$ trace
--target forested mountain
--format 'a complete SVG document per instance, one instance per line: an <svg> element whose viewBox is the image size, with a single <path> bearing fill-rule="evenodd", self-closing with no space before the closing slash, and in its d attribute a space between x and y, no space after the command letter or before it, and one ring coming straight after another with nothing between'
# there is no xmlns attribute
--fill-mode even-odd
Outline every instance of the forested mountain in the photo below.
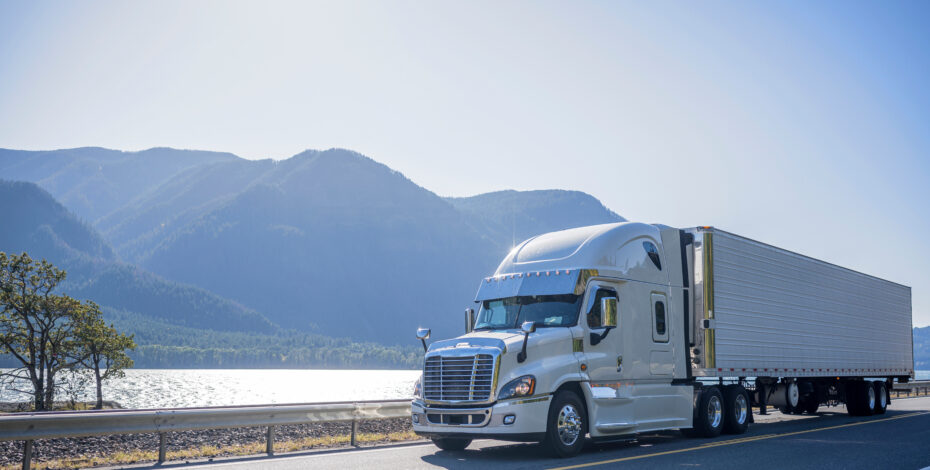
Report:
<svg viewBox="0 0 930 470"><path fill-rule="evenodd" d="M479 279L491 272L516 239L556 229L623 220L587 194L569 191L500 192L468 198L443 199L387 167L355 152L345 150L307 151L281 161L248 161L224 154L156 149L132 154L92 148L49 152L0 152L0 176L10 168L42 185L61 180L68 184L50 185L65 198L76 198L82 189L99 181L119 190L119 201L92 194L74 210L96 226L121 259L171 280L195 285L256 310L283 327L341 337L350 337L389 344L407 344L416 326L432 326L437 337L453 335L461 330L463 308L470 305ZM125 186L111 180L134 162L148 176L143 183ZM44 162L45 157L66 168L85 168L90 161L98 164L98 172L66 172ZM152 163L164 161L164 167L151 172Z"/></svg>
<svg viewBox="0 0 930 470"><path fill-rule="evenodd" d="M0 250L9 253L27 252L35 259L46 259L67 272L67 278L60 288L63 292L78 298L87 298L105 306L133 311L176 324L197 327L207 327L223 330L272 332L277 328L264 316L235 302L217 296L200 288L169 281L131 265L116 261L110 248L93 229L80 221L46 192L32 183L0 181L0 211L4 224L0 234Z"/></svg>
<svg viewBox="0 0 930 470"><path fill-rule="evenodd" d="M415 367L420 359L415 347L400 348L369 344L282 329L257 312L200 288L169 281L137 267L116 261L110 246L90 227L80 221L46 192L32 183L0 181L0 216L4 222L0 234L0 251L11 253L27 252L34 258L48 260L69 273L59 290L80 299L90 299L101 305L106 319L122 331L135 334L139 348L130 354L138 367L369 367ZM15 366L15 362L0 357L0 367Z"/></svg>

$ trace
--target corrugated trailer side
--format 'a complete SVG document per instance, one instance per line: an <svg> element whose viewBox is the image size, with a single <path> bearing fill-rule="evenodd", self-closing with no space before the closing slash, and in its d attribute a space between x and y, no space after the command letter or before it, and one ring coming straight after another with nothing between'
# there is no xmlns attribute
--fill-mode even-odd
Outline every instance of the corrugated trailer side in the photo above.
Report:
<svg viewBox="0 0 930 470"><path fill-rule="evenodd" d="M913 375L911 292L908 287L716 229L699 228L687 230L694 235L693 254L694 319L692 333L695 376L818 377L900 377Z"/></svg>

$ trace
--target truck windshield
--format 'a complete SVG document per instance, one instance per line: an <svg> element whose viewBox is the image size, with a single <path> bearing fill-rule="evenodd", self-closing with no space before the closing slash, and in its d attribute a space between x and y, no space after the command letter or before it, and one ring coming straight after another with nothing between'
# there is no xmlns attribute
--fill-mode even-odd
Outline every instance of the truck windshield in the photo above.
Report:
<svg viewBox="0 0 930 470"><path fill-rule="evenodd" d="M575 326L581 305L581 295L565 294L563 295L524 296L483 301L476 322L475 329L510 329L519 328L525 321L535 321L537 327L548 327Z"/></svg>

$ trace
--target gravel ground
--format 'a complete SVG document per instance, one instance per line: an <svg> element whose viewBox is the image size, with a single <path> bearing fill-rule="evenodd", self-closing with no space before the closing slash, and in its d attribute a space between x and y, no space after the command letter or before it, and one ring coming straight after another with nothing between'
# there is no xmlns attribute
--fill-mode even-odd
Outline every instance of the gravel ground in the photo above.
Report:
<svg viewBox="0 0 930 470"><path fill-rule="evenodd" d="M102 456L119 451L143 450L154 451L158 450L158 434L131 434L123 435L38 440L34 442L33 453L34 462L39 462L78 456ZM265 442L266 427L216 430L173 432L167 434L167 448L169 452L207 445L220 447ZM278 426L275 430L275 442L281 442L310 437L320 437L351 434L351 423L317 423L308 425ZM404 432L412 429L409 419L399 418L381 420L359 421L359 433L383 433ZM17 464L22 462L23 442L0 442L0 466Z"/></svg>

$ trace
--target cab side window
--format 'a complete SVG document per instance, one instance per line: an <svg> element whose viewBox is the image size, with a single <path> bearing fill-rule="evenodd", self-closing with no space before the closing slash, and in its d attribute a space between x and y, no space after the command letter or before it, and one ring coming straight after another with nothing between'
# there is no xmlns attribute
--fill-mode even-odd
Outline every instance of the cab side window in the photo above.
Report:
<svg viewBox="0 0 930 470"><path fill-rule="evenodd" d="M666 309L666 300L664 295L660 294L652 294L653 329L652 334L654 342L669 342L669 327Z"/></svg>
<svg viewBox="0 0 930 470"><path fill-rule="evenodd" d="M592 296L587 305L587 323L590 328L601 328L601 299L608 297L617 297L616 291L614 289L601 287L597 290L594 296Z"/></svg>

